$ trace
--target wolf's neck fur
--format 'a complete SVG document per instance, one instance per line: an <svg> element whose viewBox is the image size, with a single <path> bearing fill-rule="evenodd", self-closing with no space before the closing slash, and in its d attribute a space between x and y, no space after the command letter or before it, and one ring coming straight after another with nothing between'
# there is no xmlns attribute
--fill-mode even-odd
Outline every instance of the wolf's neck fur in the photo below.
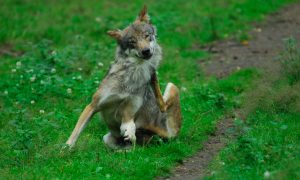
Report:
<svg viewBox="0 0 300 180"><path fill-rule="evenodd" d="M120 47L117 48L116 55L115 63L112 68L115 69L124 69L123 73L122 73L124 84L128 88L132 90L135 90L141 87L149 82L151 78L152 73L154 73L157 68L162 57L162 52L160 46L156 43L154 52L151 58L147 60L144 60L137 57L132 57L127 55L122 51Z"/></svg>

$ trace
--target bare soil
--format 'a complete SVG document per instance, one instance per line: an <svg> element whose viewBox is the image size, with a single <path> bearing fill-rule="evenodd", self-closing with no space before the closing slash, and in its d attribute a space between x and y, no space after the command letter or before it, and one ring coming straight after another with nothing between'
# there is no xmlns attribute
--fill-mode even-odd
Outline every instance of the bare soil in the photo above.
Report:
<svg viewBox="0 0 300 180"><path fill-rule="evenodd" d="M0 57L2 56L6 56L17 57L22 55L23 53L24 52L14 50L13 45L12 45L8 43L4 43L4 44L0 46Z"/></svg>
<svg viewBox="0 0 300 180"><path fill-rule="evenodd" d="M243 43L232 40L217 42L211 45L208 49L211 52L215 54L212 58L206 61L201 61L202 66L207 75L214 75L220 78L228 75L233 72L243 68L252 68L250 67L259 68L268 71L278 71L279 63L275 60L279 53L283 50L284 43L284 39L292 37L299 41L300 37L300 3L283 8L281 11L271 14L262 24L254 24L254 29L249 32L250 40Z"/></svg>
<svg viewBox="0 0 300 180"><path fill-rule="evenodd" d="M234 72L244 68L258 68L271 73L265 73L268 75L280 70L279 67L279 62L275 59L283 49L284 39L291 37L295 38L300 43L300 3L285 7L278 12L272 14L262 23L258 24L254 24L254 29L249 32L251 39L247 42L243 43L231 40L216 42L206 49L214 54L214 56L206 61L201 61L200 63L204 71L208 76L213 75L219 78L225 77ZM198 153L191 157L185 160L172 171L171 175L168 179L182 179L186 180L202 178L210 173L208 169L210 163L220 150L224 148L229 141L233 139L237 134L233 132L234 127L232 118L228 118L220 121L217 125L215 134L210 136Z"/></svg>

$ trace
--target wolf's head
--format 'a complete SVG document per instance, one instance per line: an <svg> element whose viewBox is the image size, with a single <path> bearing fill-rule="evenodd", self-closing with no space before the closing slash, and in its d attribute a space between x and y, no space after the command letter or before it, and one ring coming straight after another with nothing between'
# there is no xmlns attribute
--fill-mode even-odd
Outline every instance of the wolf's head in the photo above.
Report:
<svg viewBox="0 0 300 180"><path fill-rule="evenodd" d="M116 30L108 31L108 35L112 37L117 40L120 49L120 53L128 57L132 57L140 59L147 60L151 58L155 53L156 49L160 48L157 46L156 41L156 29L150 22L150 18L147 13L147 8L145 5L144 7L140 12L136 20L131 24L123 30Z"/></svg>

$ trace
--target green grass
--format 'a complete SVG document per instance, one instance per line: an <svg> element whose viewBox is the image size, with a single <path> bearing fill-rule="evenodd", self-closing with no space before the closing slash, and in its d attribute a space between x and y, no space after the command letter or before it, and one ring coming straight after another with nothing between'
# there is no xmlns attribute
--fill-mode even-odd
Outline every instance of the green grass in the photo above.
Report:
<svg viewBox="0 0 300 180"><path fill-rule="evenodd" d="M300 120L300 83L299 74L300 56L299 49L294 40L289 39L286 48L279 58L282 64L282 72L278 74L267 76L256 83L256 90L247 93L242 106L242 109L247 117L246 121L236 120L237 129L241 132L241 136L237 140L222 151L213 163L211 167L213 175L207 179L265 179L269 178L274 179L300 179L300 174L299 170L300 166Z"/></svg>
<svg viewBox="0 0 300 180"><path fill-rule="evenodd" d="M82 109L90 100L93 93L106 72L114 56L115 44L105 33L108 29L115 29L124 27L133 20L144 2L129 3L122 1L104 2L94 1L82 2L78 0L70 2L52 1L45 2L39 1L6 1L0 2L0 48L13 52L19 52L25 55L14 57L5 54L0 57L0 109L0 178L77 178L150 179L158 175L166 175L170 168L185 157L192 155L197 149L201 148L201 142L205 141L208 135L214 132L215 123L239 104L239 97L251 84L252 79L257 77L257 72L252 70L242 71L223 80L206 79L198 66L198 61L208 55L199 49L199 45L223 38L232 37L242 40L247 37L244 31L250 28L249 22L262 20L266 13L273 12L291 0L275 0L271 1L250 0L194 1L186 3L179 1L152 1L148 4L153 23L158 27L159 42L164 50L164 59L159 71L161 86L165 87L167 82L172 81L182 89L181 101L184 119L182 131L178 138L168 142L162 142L158 137L151 145L144 147L139 146L134 152L124 153L116 153L109 150L102 144L102 137L107 131L106 125L95 117L83 133L75 147L71 152L59 150L70 134Z"/></svg>
<svg viewBox="0 0 300 180"><path fill-rule="evenodd" d="M300 115L299 112L295 113L270 113L269 111L257 110L248 117L246 123L238 120L236 122L240 127L244 134L238 138L236 142L232 144L220 153L219 157L215 161L212 167L212 177L207 179L262 179L266 178L279 179L299 179L300 175L299 170L300 159L299 152L300 148L299 139L300 135L299 122Z"/></svg>

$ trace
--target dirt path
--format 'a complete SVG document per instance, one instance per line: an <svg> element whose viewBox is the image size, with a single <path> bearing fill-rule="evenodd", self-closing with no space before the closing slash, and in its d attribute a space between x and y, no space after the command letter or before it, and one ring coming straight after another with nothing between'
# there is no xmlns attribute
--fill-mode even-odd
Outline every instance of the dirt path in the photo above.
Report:
<svg viewBox="0 0 300 180"><path fill-rule="evenodd" d="M299 43L300 37L300 3L298 3L284 8L280 11L269 16L264 23L254 25L255 27L249 34L251 38L248 45L243 45L240 43L232 40L214 43L208 50L215 54L209 61L205 61L202 66L207 75L215 75L221 78L239 69L251 67L261 68L268 71L278 71L278 63L274 60L278 54L283 48L283 40L290 37L294 37Z"/></svg>
<svg viewBox="0 0 300 180"><path fill-rule="evenodd" d="M243 68L254 67L263 69L268 72L279 70L279 66L275 59L278 54L283 48L283 39L290 37L294 37L300 43L300 3L298 3L284 8L277 13L271 14L264 23L253 25L256 27L250 32L249 32L251 39L247 45L242 45L241 43L231 40L213 43L208 49L215 54L210 60L200 63L207 75L215 75L220 78L228 75L233 72ZM222 148L224 148L227 142L235 136L230 129L234 128L232 118L221 120L217 125L217 129L214 136L210 136L198 153L184 161L182 165L177 166L172 172L172 176L167 179L182 179L186 180L193 179L200 179L206 175L209 174L208 169L209 164Z"/></svg>

